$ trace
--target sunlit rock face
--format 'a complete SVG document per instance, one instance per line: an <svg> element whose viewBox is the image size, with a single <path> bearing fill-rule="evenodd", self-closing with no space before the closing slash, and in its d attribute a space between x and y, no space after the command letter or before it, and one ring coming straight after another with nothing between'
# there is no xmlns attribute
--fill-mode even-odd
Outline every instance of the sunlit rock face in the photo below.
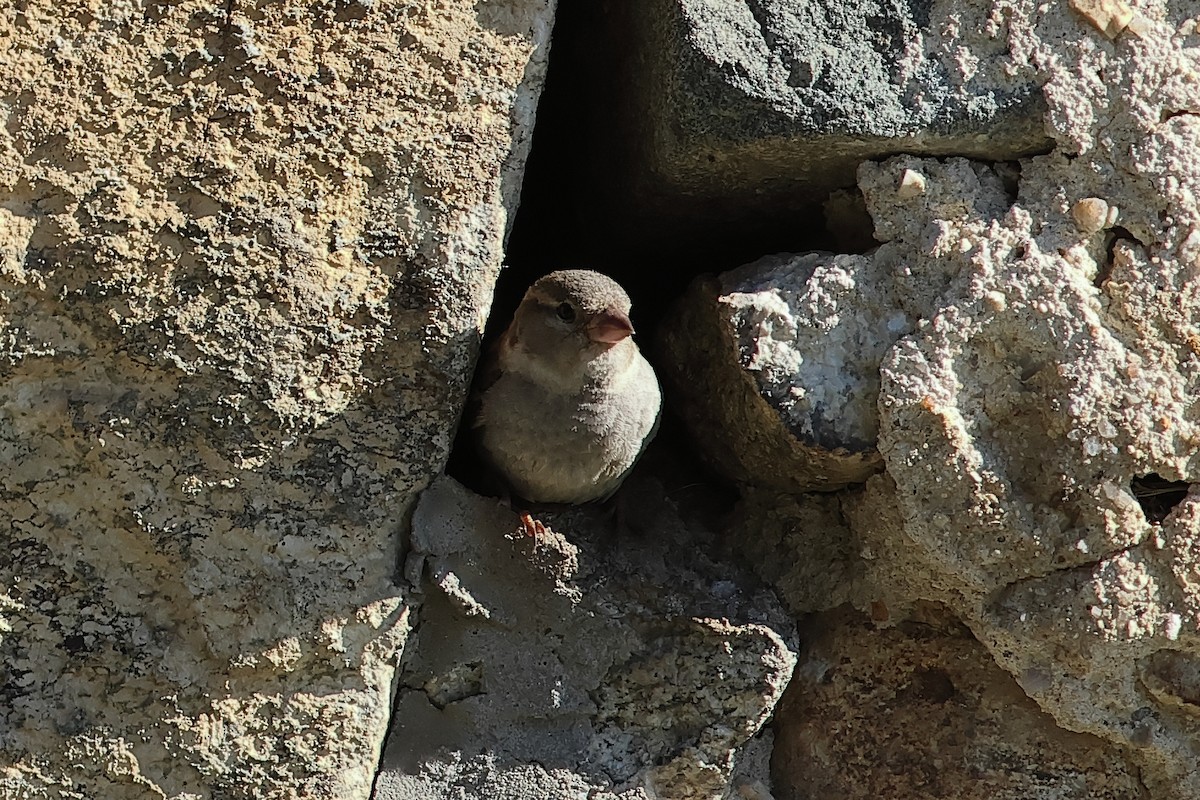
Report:
<svg viewBox="0 0 1200 800"><path fill-rule="evenodd" d="M552 3L533 2L478 9L466 1L425 8L385 1L341 3L24 3L3 13L0 96L6 122L0 134L0 505L0 793L6 797L368 797L390 713L395 664L413 620L405 590L394 581L406 520L418 493L445 464L526 154L545 59Z"/></svg>

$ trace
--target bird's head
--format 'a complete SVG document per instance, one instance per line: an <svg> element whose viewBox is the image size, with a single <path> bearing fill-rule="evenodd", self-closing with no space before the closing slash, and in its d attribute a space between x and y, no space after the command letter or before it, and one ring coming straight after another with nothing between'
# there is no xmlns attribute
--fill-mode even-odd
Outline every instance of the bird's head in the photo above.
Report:
<svg viewBox="0 0 1200 800"><path fill-rule="evenodd" d="M562 270L545 276L534 283L525 294L502 344L520 364L528 369L550 372L549 376L563 382L576 381L596 359L615 349L634 347L630 338L634 331L629 315L631 304L629 296L621 286L606 276L589 270Z"/></svg>

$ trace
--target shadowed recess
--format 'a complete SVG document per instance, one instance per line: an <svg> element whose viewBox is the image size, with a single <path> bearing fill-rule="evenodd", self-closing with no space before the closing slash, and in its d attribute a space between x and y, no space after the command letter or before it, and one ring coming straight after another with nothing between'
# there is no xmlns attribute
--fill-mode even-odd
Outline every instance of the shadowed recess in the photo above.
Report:
<svg viewBox="0 0 1200 800"><path fill-rule="evenodd" d="M1148 522L1155 524L1161 524L1176 506L1184 500L1191 488L1191 484L1185 481L1173 481L1165 479L1154 473L1136 476L1131 480L1130 489L1139 503Z"/></svg>

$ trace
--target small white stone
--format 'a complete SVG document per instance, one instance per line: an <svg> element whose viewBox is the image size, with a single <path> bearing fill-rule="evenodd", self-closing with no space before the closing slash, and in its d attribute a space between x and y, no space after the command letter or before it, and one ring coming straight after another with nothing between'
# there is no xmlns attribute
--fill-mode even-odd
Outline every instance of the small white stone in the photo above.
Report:
<svg viewBox="0 0 1200 800"><path fill-rule="evenodd" d="M1153 24L1150 20L1138 12L1134 11L1128 23L1127 28L1130 32L1140 38L1145 38L1152 30Z"/></svg>
<svg viewBox="0 0 1200 800"><path fill-rule="evenodd" d="M983 299L985 304L990 310L998 312L1003 311L1007 308L1007 297L1000 291L993 290L985 293Z"/></svg>
<svg viewBox="0 0 1200 800"><path fill-rule="evenodd" d="M1182 627L1182 618L1180 614L1176 613L1171 613L1166 615L1166 619L1164 631L1168 639L1172 641L1177 640Z"/></svg>
<svg viewBox="0 0 1200 800"><path fill-rule="evenodd" d="M900 178L896 193L898 198L905 199L909 199L924 194L926 190L927 182L925 176L915 170L909 169L905 169Z"/></svg>
<svg viewBox="0 0 1200 800"><path fill-rule="evenodd" d="M1072 216L1078 228L1084 233L1091 234L1098 232L1106 226L1110 210L1107 202L1100 198L1091 197L1082 199L1075 203L1071 210Z"/></svg>

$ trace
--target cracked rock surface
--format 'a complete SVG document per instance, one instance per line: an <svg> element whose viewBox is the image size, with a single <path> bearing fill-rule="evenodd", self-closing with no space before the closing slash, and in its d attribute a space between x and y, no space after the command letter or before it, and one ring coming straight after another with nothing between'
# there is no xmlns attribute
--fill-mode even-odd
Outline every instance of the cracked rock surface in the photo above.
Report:
<svg viewBox="0 0 1200 800"><path fill-rule="evenodd" d="M646 533L613 531L613 522L589 508L537 515L554 530L537 540L523 535L512 512L498 501L476 495L445 477L424 493L415 511L408 574L424 588L413 644L402 674L396 716L375 795L376 800L416 800L436 797L485 798L575 797L618 798L722 798L767 780L761 762L770 745L759 733L789 679L795 661L792 625L769 592L747 595L726 568L705 558L692 532L668 505L647 521Z"/></svg>
<svg viewBox="0 0 1200 800"><path fill-rule="evenodd" d="M482 8L459 0L419 8L405 2L34 2L6 5L0 27L0 387L0 796L7 798L366 798L389 719L396 664L411 618L395 574L401 535L417 494L444 465L515 198L544 66L552 2L516 2Z"/></svg>

